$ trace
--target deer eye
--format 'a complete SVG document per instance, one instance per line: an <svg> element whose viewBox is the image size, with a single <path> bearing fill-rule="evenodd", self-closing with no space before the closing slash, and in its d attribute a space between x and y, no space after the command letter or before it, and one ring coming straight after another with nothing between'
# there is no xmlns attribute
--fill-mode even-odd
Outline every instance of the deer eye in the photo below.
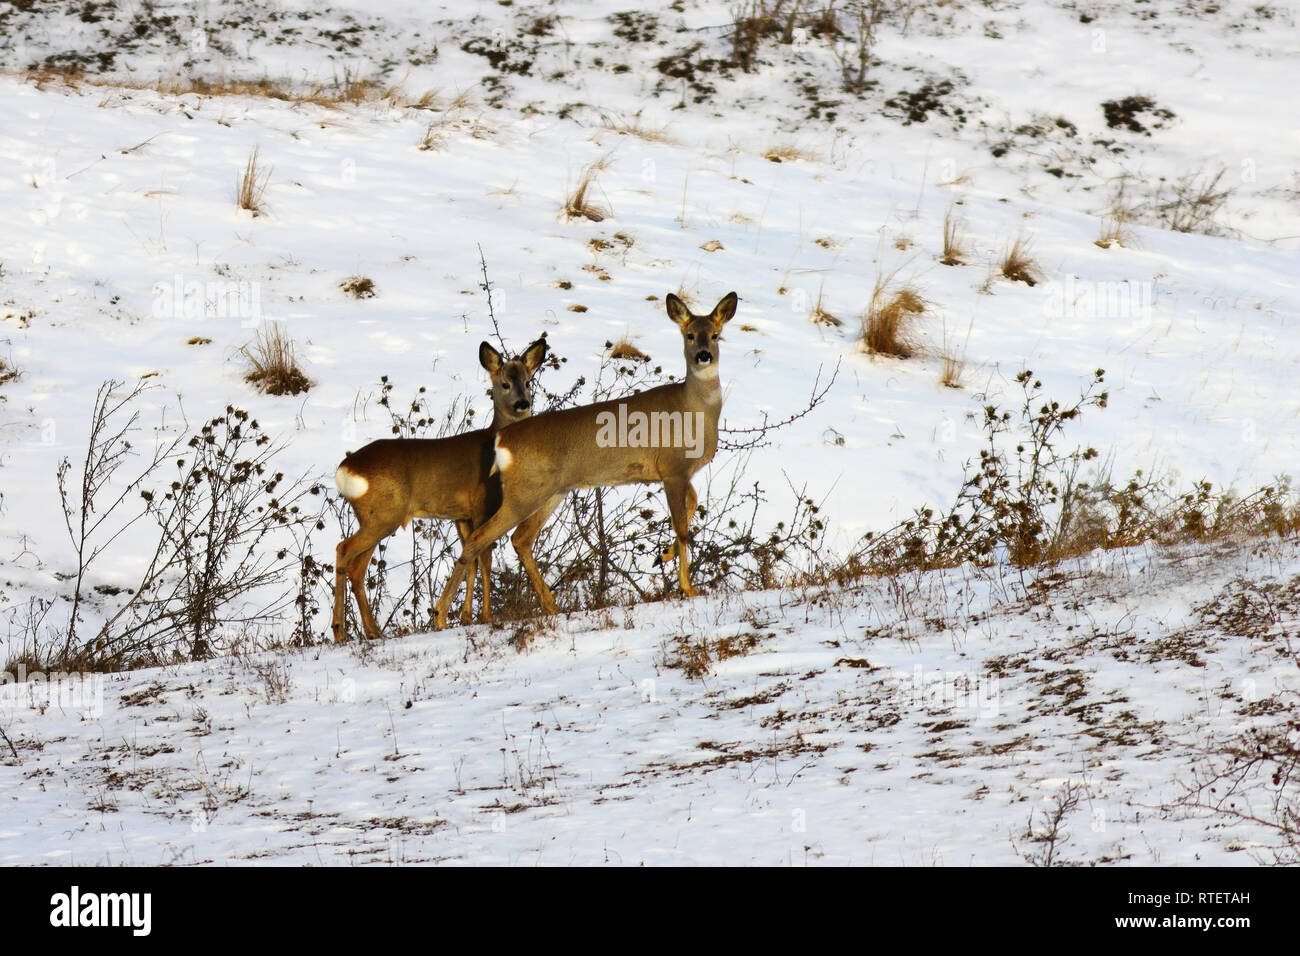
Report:
<svg viewBox="0 0 1300 956"><path fill-rule="evenodd" d="M716 340L719 338L719 334L717 333L712 333L711 339Z"/></svg>

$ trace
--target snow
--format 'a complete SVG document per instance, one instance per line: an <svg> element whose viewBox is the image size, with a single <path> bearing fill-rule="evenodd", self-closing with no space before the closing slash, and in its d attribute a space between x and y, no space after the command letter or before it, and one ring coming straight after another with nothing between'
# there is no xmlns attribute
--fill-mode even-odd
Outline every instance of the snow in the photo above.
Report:
<svg viewBox="0 0 1300 956"><path fill-rule="evenodd" d="M73 559L52 481L60 459L83 454L90 406L103 379L150 376L142 423L201 421L235 403L284 443L283 469L328 481L345 452L388 433L374 400L384 374L405 394L424 384L435 408L467 395L487 420L477 343L492 334L478 269L481 246L496 290L492 306L512 349L542 333L568 363L539 377L554 393L598 372L605 342L625 337L680 376L680 340L661 300L679 289L703 309L734 288L742 302L722 344L723 423L742 428L799 411L818 376L841 364L827 402L749 458L744 476L768 489L771 519L785 515L787 481L821 503L835 548L953 495L981 441L979 409L1015 397L1014 374L1031 367L1053 397L1069 400L1104 367L1110 408L1088 411L1068 435L1111 456L1116 477L1140 468L1248 491L1296 469L1300 446L1297 136L1274 106L1300 46L1294 4L1271 4L1240 13L1175 2L923 6L906 28L882 28L872 91L860 101L838 89L838 66L820 39L794 50L767 41L756 73L701 74L717 91L706 103L654 65L698 40L702 56L728 56L730 3L692 1L662 12L654 41L631 42L611 32L624 3L280 4L259 23L246 4L225 0L129 43L122 8L92 22L62 9L6 12L0 48L0 204L0 358L22 374L0 386L0 593L10 620L33 597L58 597ZM1070 779L1087 785L1066 856L1151 864L1246 863L1262 832L1159 813L1189 774L1199 740L1241 728L1244 681L1261 697L1295 688L1295 666L1259 636L1215 632L1199 668L1175 658L1117 660L1101 640L1075 648L1070 625L1151 645L1197 622L1193 607L1243 576L1284 581L1298 573L1293 545L1267 558L1242 550L1102 556L1040 606L992 572L956 571L829 595L762 591L560 617L518 654L502 632L474 628L362 646L258 652L106 678L96 717L0 700L0 722L21 757L0 753L2 862L902 863L1022 863L1026 819ZM1181 176L1222 167L1231 193L1212 236L1135 224L1124 247L1093 244L1120 173L1148 204ZM135 85L181 75L328 85L345 75L438 92L434 110L369 103L332 108L265 97L161 93ZM857 323L879 274L914 283L932 310L918 321L919 356L905 361L864 356ZM271 321L284 324L315 386L295 399L259 395L245 383L239 349ZM676 634L709 639L758 633L757 646L693 679L668 666ZM35 82L18 71L56 51L120 49L101 83ZM1175 116L1149 135L1107 128L1099 104L1141 93ZM591 198L613 213L601 223L561 218L563 199L588 164L608 157ZM924 674L992 681L998 706L933 703ZM461 44L474 35L520 42L534 69L500 75ZM885 100L947 78L956 88L924 122L906 122ZM234 185L254 147L270 171L263 216L236 209ZM1044 278L1035 288L992 276L1003 250L1023 234ZM129 587L147 558L129 535L94 582ZM966 224L969 265L938 265L948 210ZM1050 675L1081 672L1091 712L1056 706ZM964 389L939 385L942 347L965 355ZM352 274L372 278L378 295L357 301L338 288ZM531 39L517 28L543 13L558 19L553 34ZM280 668L290 677L286 699L264 693ZM359 47L326 35L360 23ZM818 299L842 327L809 322ZM721 453L696 486L736 465ZM774 164L763 153L783 144L801 155ZM429 123L440 123L437 149L419 149ZM663 140L616 132L636 121Z"/></svg>

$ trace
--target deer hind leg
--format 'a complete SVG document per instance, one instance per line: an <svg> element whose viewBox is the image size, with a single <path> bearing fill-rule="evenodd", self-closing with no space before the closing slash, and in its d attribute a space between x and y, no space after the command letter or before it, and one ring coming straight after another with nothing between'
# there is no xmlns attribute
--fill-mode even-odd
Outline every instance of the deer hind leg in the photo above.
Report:
<svg viewBox="0 0 1300 956"><path fill-rule="evenodd" d="M674 481L665 481L664 486L676 539L660 559L665 563L675 557L679 558L679 583L686 597L694 597L698 593L691 585L689 577L689 564L688 541L690 519L694 514L698 503L696 494L689 480Z"/></svg>
<svg viewBox="0 0 1300 956"><path fill-rule="evenodd" d="M472 575L467 581L465 598L460 617L462 624L469 624L472 620L472 607L475 581ZM460 542L462 553L474 526L468 521L459 520L455 523ZM484 595L486 600L487 591L485 587Z"/></svg>
<svg viewBox="0 0 1300 956"><path fill-rule="evenodd" d="M363 527L341 542L336 549L333 630L335 642L341 643L347 640L345 616L346 606L346 588L349 581L361 614L364 631L367 637L382 637L381 633L375 620L365 593L365 571L374 550L380 541L396 528L389 528L377 534L374 528Z"/></svg>
<svg viewBox="0 0 1300 956"><path fill-rule="evenodd" d="M551 498L516 528L511 538L512 544L533 586L544 612L550 614L557 613L557 607L552 593L542 577L533 553L533 546L544 525L556 508L561 504L565 495L561 494Z"/></svg>
<svg viewBox="0 0 1300 956"><path fill-rule="evenodd" d="M379 639L383 636L371 609L365 590L365 573L377 544L376 543L354 559L350 565L348 575L362 618L364 633L368 638Z"/></svg>

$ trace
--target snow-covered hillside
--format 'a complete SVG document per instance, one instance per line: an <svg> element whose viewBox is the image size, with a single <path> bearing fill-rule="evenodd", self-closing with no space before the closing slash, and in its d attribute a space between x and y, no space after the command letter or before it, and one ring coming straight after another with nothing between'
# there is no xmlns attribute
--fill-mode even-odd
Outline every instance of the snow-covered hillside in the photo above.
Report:
<svg viewBox="0 0 1300 956"><path fill-rule="evenodd" d="M1050 395L1069 401L1104 367L1110 403L1071 426L1068 442L1096 446L1120 480L1135 470L1249 492L1300 465L1299 134L1278 112L1300 47L1295 4L1077 2L890 5L860 91L843 88L856 54L852 21L765 37L739 62L730 3L679 0L650 15L620 1L538 3L88 3L0 8L0 469L0 651L17 652L35 599L63 607L75 561L54 481L60 460L84 457L91 406L104 379L147 380L136 445L147 448L237 405L280 445L276 468L328 483L342 454L390 431L376 400L385 375L400 401L420 387L435 410L469 397L483 422L489 412L476 346L494 335L479 268L483 252L502 335L516 349L543 333L566 362L539 378L552 394L598 377L609 343L626 337L671 376L682 374L680 336L663 311L668 291L707 307L734 288L742 303L722 345L724 424L738 429L796 414L839 364L826 400L745 459L721 453L697 486L726 484L739 464L769 497L759 525L788 515L791 486L819 502L835 550L926 505L947 505L981 444L980 408L1016 398L1015 373L1031 367ZM5 862L394 861L987 863L1023 859L1025 820L1074 780L1088 793L1067 857L1157 863L1240 862L1264 832L1167 819L1157 809L1188 776L1205 736L1228 736L1296 679L1278 642L1296 629L1292 604L1259 627L1206 624L1195 608L1237 586L1293 588L1297 554L1284 544L1260 558L1243 551L1105 555L1041 593L954 571L827 596L763 591L559 619L518 655L502 631L415 636L377 646L236 657L107 679L102 714L89 721L0 699L0 724L16 747L0 748ZM866 355L859 322L878 281L911 285L926 302L909 359ZM312 389L291 398L262 395L245 381L244 345L272 325L292 338ZM147 520L126 529L86 584L111 597L136 584L149 557ZM998 686L995 713L938 707L906 681L934 670ZM754 637L753 646L695 679L668 665L677 638ZM236 184L255 149L267 177L260 215L236 207ZM562 216L565 199L591 164L601 221ZM1019 237L1036 262L1036 285L1004 279L998 264ZM964 233L964 264L942 265L945 217ZM1118 206L1127 210L1120 243L1097 244ZM339 287L353 275L372 280L374 297L352 298ZM333 562L334 527L313 538L316 559ZM945 356L963 363L959 389L941 384Z"/></svg>
<svg viewBox="0 0 1300 956"><path fill-rule="evenodd" d="M1227 764L1249 726L1269 726L1294 707L1300 558L1293 547L1158 555L1132 551L1066 566L1023 593L1016 576L951 572L829 593L758 592L568 616L515 635L530 646L520 654L501 631L452 632L385 642L241 656L66 685L52 706L47 685L24 685L5 705L5 725L16 751L0 755L0 862L151 865L204 863L761 864L1009 865L1023 862L1227 865L1269 861L1280 837L1270 826L1184 806L1194 785ZM1235 789L1235 809L1276 822L1274 760L1261 760ZM707 642L712 664L703 678L684 671Z"/></svg>

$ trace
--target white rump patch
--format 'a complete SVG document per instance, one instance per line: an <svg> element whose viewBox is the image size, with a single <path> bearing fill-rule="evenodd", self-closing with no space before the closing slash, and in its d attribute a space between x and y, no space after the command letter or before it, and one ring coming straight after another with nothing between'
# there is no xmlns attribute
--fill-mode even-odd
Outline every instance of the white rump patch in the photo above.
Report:
<svg viewBox="0 0 1300 956"><path fill-rule="evenodd" d="M353 472L341 465L337 470L335 476L336 487L347 500L355 500L365 495L370 484L366 478Z"/></svg>
<svg viewBox="0 0 1300 956"><path fill-rule="evenodd" d="M509 450L500 446L499 435L494 438L494 466L491 473L503 472L511 467L513 457Z"/></svg>

